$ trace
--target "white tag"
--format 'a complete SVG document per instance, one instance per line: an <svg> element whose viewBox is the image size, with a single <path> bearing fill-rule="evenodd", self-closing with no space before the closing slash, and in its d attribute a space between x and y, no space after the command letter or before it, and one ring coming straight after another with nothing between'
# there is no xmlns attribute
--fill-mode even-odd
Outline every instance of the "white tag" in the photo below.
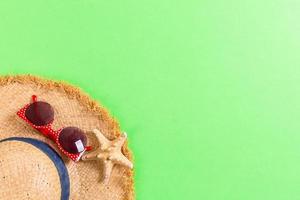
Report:
<svg viewBox="0 0 300 200"><path fill-rule="evenodd" d="M78 152L80 152L84 151L84 146L81 140L79 140L75 142L75 144L77 148Z"/></svg>

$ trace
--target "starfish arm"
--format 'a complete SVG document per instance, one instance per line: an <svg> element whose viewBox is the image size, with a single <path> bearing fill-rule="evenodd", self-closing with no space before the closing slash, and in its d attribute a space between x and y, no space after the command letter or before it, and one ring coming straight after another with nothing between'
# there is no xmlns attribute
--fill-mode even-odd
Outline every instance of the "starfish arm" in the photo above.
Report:
<svg viewBox="0 0 300 200"><path fill-rule="evenodd" d="M95 160L100 159L98 158L99 152L98 150L94 150L96 151L89 152L84 154L81 159L84 161Z"/></svg>
<svg viewBox="0 0 300 200"><path fill-rule="evenodd" d="M133 163L126 157L122 154L116 154L118 155L114 155L110 157L110 161L111 160L115 163L126 167L132 169L133 167Z"/></svg>
<svg viewBox="0 0 300 200"><path fill-rule="evenodd" d="M127 134L128 133L124 132L116 139L115 138L114 145L119 147L121 149L125 142L127 138Z"/></svg>
<svg viewBox="0 0 300 200"><path fill-rule="evenodd" d="M98 129L94 129L93 132L97 138L98 141L101 147L103 147L107 146L110 142Z"/></svg>
<svg viewBox="0 0 300 200"><path fill-rule="evenodd" d="M103 175L102 180L103 178L103 182L106 186L109 182L109 181L112 171L114 165L113 162L109 161L104 161L103 164Z"/></svg>

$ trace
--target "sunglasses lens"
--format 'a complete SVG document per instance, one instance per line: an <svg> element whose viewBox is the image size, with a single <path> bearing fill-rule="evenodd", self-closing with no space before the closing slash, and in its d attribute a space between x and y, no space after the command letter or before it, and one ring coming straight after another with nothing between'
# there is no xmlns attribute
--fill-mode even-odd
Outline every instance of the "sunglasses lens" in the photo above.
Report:
<svg viewBox="0 0 300 200"><path fill-rule="evenodd" d="M87 139L84 133L81 129L74 127L65 127L61 132L59 136L59 142L60 144L67 152L75 154L84 151L85 148L87 144Z"/></svg>
<svg viewBox="0 0 300 200"><path fill-rule="evenodd" d="M29 106L26 110L25 115L28 120L32 123L37 126L42 126L46 125L50 123L54 120L54 111L51 105L48 103L40 101L38 101L29 105Z"/></svg>

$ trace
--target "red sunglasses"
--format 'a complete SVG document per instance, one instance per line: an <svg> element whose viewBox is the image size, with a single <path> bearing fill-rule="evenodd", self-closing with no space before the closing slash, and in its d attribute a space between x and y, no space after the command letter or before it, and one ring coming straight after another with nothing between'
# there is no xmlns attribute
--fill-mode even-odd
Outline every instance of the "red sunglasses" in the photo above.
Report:
<svg viewBox="0 0 300 200"><path fill-rule="evenodd" d="M65 127L60 129L56 131L52 129L52 124L54 120L54 110L52 106L48 103L43 101L37 101L37 96L33 94L32 99L33 102L26 105L17 112L17 115L41 133L55 142L60 150L67 156L75 162L79 160L85 151L91 150L91 146L87 146L87 138L83 131L76 127Z"/></svg>

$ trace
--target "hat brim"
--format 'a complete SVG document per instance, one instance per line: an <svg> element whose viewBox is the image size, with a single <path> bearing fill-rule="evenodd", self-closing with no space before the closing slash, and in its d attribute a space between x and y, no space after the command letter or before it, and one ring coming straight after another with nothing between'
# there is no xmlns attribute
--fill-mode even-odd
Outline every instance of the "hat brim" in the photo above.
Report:
<svg viewBox="0 0 300 200"><path fill-rule="evenodd" d="M70 199L89 199L130 200L134 198L133 187L133 170L116 165L114 168L108 185L101 183L101 165L95 161L74 163L60 153L52 141L44 137L26 124L16 116L16 111L29 102L31 95L35 94L52 105L55 110L55 119L52 127L56 129L67 126L76 126L87 132L88 144L96 148L99 146L95 137L90 131L96 128L100 130L108 139L114 139L121 135L119 126L116 120L111 117L105 108L89 97L79 89L68 84L44 79L33 76L27 75L25 76L10 76L0 77L0 104L1 109L0 118L0 140L11 137L28 137L40 140L48 144L63 158L70 177ZM132 160L131 154L126 144L122 149L125 156Z"/></svg>

